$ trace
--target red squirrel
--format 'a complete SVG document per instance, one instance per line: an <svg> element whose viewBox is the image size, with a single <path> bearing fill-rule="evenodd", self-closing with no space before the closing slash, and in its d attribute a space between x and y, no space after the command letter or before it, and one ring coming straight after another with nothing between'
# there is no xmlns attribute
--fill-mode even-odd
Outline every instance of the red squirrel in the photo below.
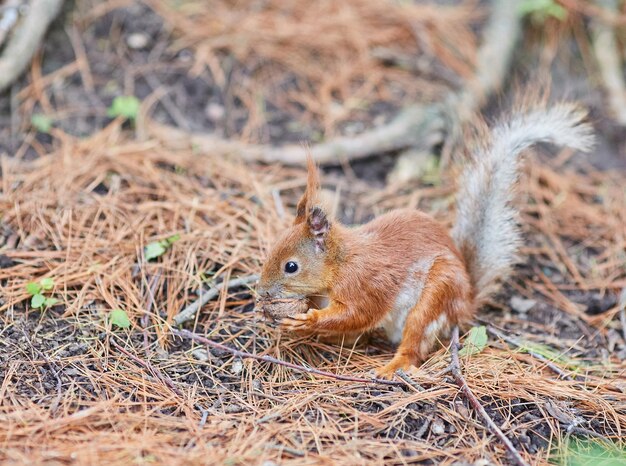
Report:
<svg viewBox="0 0 626 466"><path fill-rule="evenodd" d="M398 345L395 355L390 362L376 372L377 377L392 378L398 369L406 370L423 362L436 343L455 326L468 321L510 274L513 265L518 262L518 249L521 239L517 223L518 213L511 203L518 176L521 151L536 143L545 142L587 151L593 143L592 127L584 121L586 114L573 104L563 103L551 107L528 109L497 125L479 141L461 175L456 201L457 206L456 221L450 233L430 215L416 210L402 209L388 212L361 226L348 227L331 218L319 201L319 174L314 162L308 156L308 177L306 190L299 202L293 225L277 240L264 264L257 291L259 300L293 301L299 303L296 313L282 318L281 326L283 330L350 337L381 327L391 342ZM322 297L326 304L320 308L301 312L303 299Z"/></svg>

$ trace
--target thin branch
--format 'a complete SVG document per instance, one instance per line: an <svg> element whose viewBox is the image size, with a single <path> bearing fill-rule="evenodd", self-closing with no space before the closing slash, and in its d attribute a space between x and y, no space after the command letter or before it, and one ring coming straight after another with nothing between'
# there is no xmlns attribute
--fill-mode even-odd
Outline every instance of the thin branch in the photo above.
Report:
<svg viewBox="0 0 626 466"><path fill-rule="evenodd" d="M12 37L8 42L0 59L0 92L7 88L25 70L40 44L48 27L61 10L63 0L33 0L23 21L17 25Z"/></svg>
<svg viewBox="0 0 626 466"><path fill-rule="evenodd" d="M190 304L179 313L173 317L173 321L175 325L179 325L190 320L192 320L200 308L219 295L223 288L230 289L246 285L258 281L259 276L255 274L224 282L216 285L207 291L200 291L200 298Z"/></svg>
<svg viewBox="0 0 626 466"><path fill-rule="evenodd" d="M490 417L478 399L471 390L462 374L460 364L458 351L460 346L458 326L455 326L452 333L451 350L451 363L450 367L451 373L457 384L474 409L476 410L487 426L489 430L497 436L503 443L513 459L513 462L519 466L528 466L526 462L512 443Z"/></svg>
<svg viewBox="0 0 626 466"><path fill-rule="evenodd" d="M398 369L395 374L403 380L408 385L412 387L417 391L420 392L424 392L425 390L423 387L413 380L410 377L404 370L400 369Z"/></svg>
<svg viewBox="0 0 626 466"><path fill-rule="evenodd" d="M324 377L332 378L338 380L370 384L378 384L392 386L402 386L406 385L402 382L373 378L369 379L336 374L287 362L267 355L261 356L243 351L215 342L193 332L183 329L171 329L172 334L176 335L182 338L190 339L198 343L227 352L242 359L251 359L287 367L294 370Z"/></svg>
<svg viewBox="0 0 626 466"><path fill-rule="evenodd" d="M0 8L0 48L12 29L18 22L20 14L20 8L23 7L22 0L7 0Z"/></svg>

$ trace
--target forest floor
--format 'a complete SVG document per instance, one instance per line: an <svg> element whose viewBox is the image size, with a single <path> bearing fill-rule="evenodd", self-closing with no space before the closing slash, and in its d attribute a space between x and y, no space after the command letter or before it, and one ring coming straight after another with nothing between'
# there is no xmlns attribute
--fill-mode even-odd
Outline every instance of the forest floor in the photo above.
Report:
<svg viewBox="0 0 626 466"><path fill-rule="evenodd" d="M112 1L68 2L26 75L0 98L0 461L9 464L363 464L511 464L511 457L460 392L449 372L450 350L443 347L410 376L417 385L386 385L314 375L265 361L247 359L171 334L176 314L219 284L256 275L276 234L287 225L307 176L302 168L245 161L236 154L217 154L196 144L192 134L212 134L250 144L314 143L339 135L354 135L389 121L407 101L433 102L471 76L485 14L474 2L447 7L419 6L399 13L375 0L360 0L335 12L336 3L293 1L285 12L274 1L253 3L244 12L230 2ZM531 154L520 183L519 205L524 233L523 262L475 324L489 330L486 347L461 359L463 375L487 412L529 464L626 464L626 228L626 131L611 118L581 31L591 19L570 9L567 21L547 20L545 28L526 23L523 43L514 54L512 75L521 83L533 76L552 76L552 97L578 100L587 108L598 135L597 149L590 155L541 148ZM364 378L391 358L394 349L376 334L368 343L346 348L282 334L254 314L254 281L250 285L223 289L182 327L235 349L349 377ZM388 181L398 153L382 153L357 161L341 160L324 168L323 187L335 195L340 219L355 224L394 207L417 207L452 225L456 169L440 170L430 155L418 180ZM517 90L512 83L483 109L488 120L507 108ZM134 96L139 100L120 101L116 116L112 104L117 96ZM407 29L407 11L417 21ZM405 60L420 53L424 61Z"/></svg>

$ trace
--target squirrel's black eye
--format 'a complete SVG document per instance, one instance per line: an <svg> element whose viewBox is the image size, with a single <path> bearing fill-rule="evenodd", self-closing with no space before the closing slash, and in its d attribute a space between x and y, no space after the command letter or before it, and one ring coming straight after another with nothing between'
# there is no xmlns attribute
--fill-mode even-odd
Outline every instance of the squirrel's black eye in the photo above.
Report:
<svg viewBox="0 0 626 466"><path fill-rule="evenodd" d="M286 273L291 274L296 273L298 270L298 265L297 263L293 261L290 261L286 263L284 269Z"/></svg>

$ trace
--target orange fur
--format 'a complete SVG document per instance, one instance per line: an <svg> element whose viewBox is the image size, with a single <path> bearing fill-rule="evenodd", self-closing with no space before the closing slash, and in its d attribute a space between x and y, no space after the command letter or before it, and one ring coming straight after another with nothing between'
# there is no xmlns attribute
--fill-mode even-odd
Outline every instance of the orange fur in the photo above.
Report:
<svg viewBox="0 0 626 466"><path fill-rule="evenodd" d="M317 253L314 245L316 236L311 230L310 214L318 207L314 205L319 187L317 170L309 161L309 175L307 189L298 205L298 214L293 226L279 238L263 268L258 291L260 296L284 297L325 296L330 300L328 306L284 319L282 326L286 330L328 335L353 335L375 329L391 310L407 278L424 284L422 295L407 315L402 338L396 356L379 374L390 377L397 368L406 369L423 361L441 333L451 325L467 319L473 311L473 291L461 257L450 237L442 226L427 214L412 210L397 210L383 215L360 227L348 228L335 221L329 223L328 231L324 238L324 250ZM433 264L428 271L415 271L412 277L407 276L409 269L425 257L433 257ZM297 260L302 270L294 277L285 276L283 269L286 261ZM447 324L432 335L423 334L430 323L436 321L444 313Z"/></svg>

